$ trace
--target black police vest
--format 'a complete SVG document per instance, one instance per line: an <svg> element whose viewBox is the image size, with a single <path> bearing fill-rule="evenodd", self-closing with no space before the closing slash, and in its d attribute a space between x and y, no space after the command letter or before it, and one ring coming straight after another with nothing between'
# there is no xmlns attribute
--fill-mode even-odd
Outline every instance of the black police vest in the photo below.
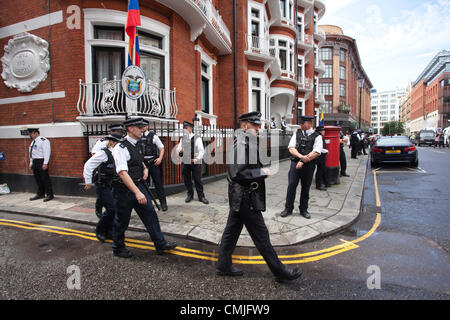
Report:
<svg viewBox="0 0 450 320"><path fill-rule="evenodd" d="M128 173L134 183L136 183L140 181L143 175L143 163L144 159L143 155L139 152L139 148L133 145L132 143L125 139L125 140L120 143L120 147L129 149L128 150L130 155L130 159L127 163L128 167Z"/></svg>
<svg viewBox="0 0 450 320"><path fill-rule="evenodd" d="M110 184L112 183L113 179L115 179L117 175L116 173L114 159L111 152L108 148L103 148L102 150L104 151L107 156L107 161L102 163L99 167L98 172L98 179L99 183L103 183Z"/></svg>
<svg viewBox="0 0 450 320"><path fill-rule="evenodd" d="M315 140L320 134L316 132L308 136L304 135L302 130L298 128L296 135L296 148L299 153L303 155L307 155L313 151L314 144Z"/></svg>
<svg viewBox="0 0 450 320"><path fill-rule="evenodd" d="M155 134L153 131L149 131L148 135L147 136L142 138L138 143L142 154L143 155L145 160L149 160L154 159L158 157L158 150L157 146L153 143L153 139Z"/></svg>
<svg viewBox="0 0 450 320"><path fill-rule="evenodd" d="M190 140L187 135L183 136L182 143L183 150L190 150L191 155L191 159L194 159L195 157L195 153L197 153L199 152L197 146L196 148L196 143L195 143L198 137L198 135L194 134L194 135Z"/></svg>

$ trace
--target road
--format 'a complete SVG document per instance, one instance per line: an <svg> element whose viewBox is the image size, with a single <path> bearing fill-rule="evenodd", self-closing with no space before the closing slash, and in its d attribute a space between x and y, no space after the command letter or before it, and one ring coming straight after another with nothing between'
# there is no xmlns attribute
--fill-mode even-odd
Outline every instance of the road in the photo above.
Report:
<svg viewBox="0 0 450 320"><path fill-rule="evenodd" d="M195 255L182 250L159 256L147 245L141 248L130 248L135 255L130 259L122 259L112 256L110 243L101 244L92 238L93 229L89 226L41 218L0 212L0 248L0 299L165 299L169 300L188 299L203 300L274 299L279 300L343 299L450 299L450 217L449 213L450 197L448 192L450 184L450 149L420 148L419 170L403 167L383 167L367 171L361 216L357 223L342 232L310 243L277 249L284 261L302 269L304 274L300 280L285 284L275 282L266 265L250 263L239 266L245 271L244 277L226 278L216 276L214 256L217 247L192 241L176 239L182 247L203 252ZM79 288L68 285L73 274L73 265L80 273ZM252 256L259 255L254 249L238 248L235 255ZM142 233L127 232L127 237L147 241L149 237ZM380 196L378 206L376 195L377 188ZM8 225L5 220L18 221Z"/></svg>

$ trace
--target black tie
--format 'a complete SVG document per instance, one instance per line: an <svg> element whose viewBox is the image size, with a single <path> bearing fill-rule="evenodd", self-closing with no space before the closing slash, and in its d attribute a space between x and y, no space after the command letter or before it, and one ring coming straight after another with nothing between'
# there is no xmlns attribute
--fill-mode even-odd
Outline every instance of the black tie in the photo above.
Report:
<svg viewBox="0 0 450 320"><path fill-rule="evenodd" d="M35 144L36 139L35 141L34 139L30 149L30 159L32 159L32 156L33 148Z"/></svg>

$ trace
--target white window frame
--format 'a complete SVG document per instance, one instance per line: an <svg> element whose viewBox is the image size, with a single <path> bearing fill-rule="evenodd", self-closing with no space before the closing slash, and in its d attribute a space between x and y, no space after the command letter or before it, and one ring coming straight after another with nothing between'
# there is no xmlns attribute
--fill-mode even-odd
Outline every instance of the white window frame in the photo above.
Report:
<svg viewBox="0 0 450 320"><path fill-rule="evenodd" d="M296 110L300 109L302 110L301 115L301 116L305 116L305 102L306 102L304 98L298 98L297 102L301 102L300 103L302 104L302 108L300 108L298 107L298 103L297 104L296 108L298 109Z"/></svg>
<svg viewBox="0 0 450 320"><path fill-rule="evenodd" d="M298 55L297 58L297 69L298 71L298 66L301 65L302 69L301 79L300 83L298 80L299 75L297 73L297 80L299 83L304 84L305 82L305 57L302 55Z"/></svg>
<svg viewBox="0 0 450 320"><path fill-rule="evenodd" d="M278 60L281 67L281 61L279 57L279 53L280 49L281 48L286 51L286 69L281 69L282 72L285 72L292 75L296 75L297 71L296 73L295 67L296 65L295 60L291 63L291 59L295 59L295 44L293 39L287 36L275 34L270 37L270 40L274 40L275 46L271 46L271 48L275 48L275 56ZM279 45L279 41L285 41L286 43L286 47L280 47ZM291 64L292 65L293 69L291 72L290 68Z"/></svg>
<svg viewBox="0 0 450 320"><path fill-rule="evenodd" d="M208 84L209 86L209 115L214 115L214 106L213 101L214 101L213 97L214 79L213 75L214 70L213 69L217 64L217 62L204 52L202 48L198 45L196 45L195 50L200 52L201 56L200 71L201 76L200 80L203 76L209 80ZM208 72L207 73L203 72L202 68L202 64L206 65L208 68Z"/></svg>
<svg viewBox="0 0 450 320"><path fill-rule="evenodd" d="M83 9L84 15L85 39L85 79L86 83L92 83L93 77L92 63L93 59L92 52L92 48L96 46L111 47L119 47L124 49L124 65L126 66L128 62L128 58L127 51L129 38L124 29L124 41L97 39L94 38L94 28L97 26L114 26L125 27L127 12L114 10L104 9L87 8ZM139 29L147 33L153 34L162 38L162 49L149 46L140 46L140 51L156 54L164 57L164 63L165 67L164 74L164 84L167 89L170 87L170 27L158 21L147 17L141 16L141 25Z"/></svg>
<svg viewBox="0 0 450 320"><path fill-rule="evenodd" d="M255 89L253 86L253 79L258 79L260 82L260 86L256 89L260 90L260 101L261 105L260 106L262 116L261 118L265 120L267 116L266 112L270 115L270 108L266 111L267 107L268 99L270 102L270 81L268 78L266 73L262 72L253 71L249 70L248 73L248 112L252 112L253 100L253 90ZM267 101L266 98L266 93L267 95Z"/></svg>
<svg viewBox="0 0 450 320"><path fill-rule="evenodd" d="M299 20L301 20L301 25L299 37L302 42L304 42L305 27L304 14L299 12L297 14L297 29L298 31Z"/></svg>

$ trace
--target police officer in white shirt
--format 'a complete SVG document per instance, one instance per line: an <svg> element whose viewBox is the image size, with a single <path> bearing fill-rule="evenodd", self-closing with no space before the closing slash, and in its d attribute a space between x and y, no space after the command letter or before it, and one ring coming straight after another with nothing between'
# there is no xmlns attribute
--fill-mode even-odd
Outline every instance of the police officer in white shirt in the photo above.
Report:
<svg viewBox="0 0 450 320"><path fill-rule="evenodd" d="M41 136L38 128L28 128L29 137L33 140L30 146L29 151L30 163L30 167L33 171L34 176L38 187L38 191L36 195L30 199L31 201L44 198L44 202L51 201L54 197L51 181L48 172L48 168L51 152L51 148L49 140Z"/></svg>
<svg viewBox="0 0 450 320"><path fill-rule="evenodd" d="M319 133L315 132L312 128L312 122L315 117L307 116L300 117L301 127L293 134L288 147L291 154L291 165L288 177L288 186L285 207L284 211L281 213L281 217L286 217L292 213L294 205L297 186L301 179L300 211L300 214L307 219L311 219L308 210L309 193L313 178L315 167L316 158L321 154L323 147L323 140Z"/></svg>
<svg viewBox="0 0 450 320"><path fill-rule="evenodd" d="M108 141L105 136L104 138L99 139L94 146L91 151L91 154L94 154L100 150L101 150L106 147L107 143L108 145ZM109 126L109 133L116 133L121 135L122 137L123 135L123 126L120 124L113 124Z"/></svg>
<svg viewBox="0 0 450 320"><path fill-rule="evenodd" d="M112 228L115 211L115 205L112 190L112 183L114 179L117 179L117 175L115 171L114 159L112 155L113 148L122 138L122 134L114 132L104 138L107 143L106 147L97 152L85 163L83 175L85 180L85 190L90 190L93 186L93 171L98 168L97 180L95 184L98 196L98 199L106 209L104 213L102 213L95 229L97 238L103 243L108 238L112 238Z"/></svg>
<svg viewBox="0 0 450 320"><path fill-rule="evenodd" d="M182 166L182 173L185 185L187 189L187 197L185 200L186 203L192 201L194 192L192 185L192 177L193 177L199 201L205 204L209 203L204 194L203 187L201 180L201 163L205 152L202 139L193 132L194 124L184 121L183 125L184 131L184 136L180 140L177 146L176 150L183 159Z"/></svg>
<svg viewBox="0 0 450 320"><path fill-rule="evenodd" d="M166 241L160 228L158 217L152 204L150 195L146 186L143 182L148 178L148 170L144 163L144 158L136 145L138 141L142 136L142 128L145 124L142 118L135 118L133 119L127 119L123 124L126 129L127 135L113 150L116 171L119 176L117 182L113 183L113 193L116 204L116 212L113 224L113 251L114 255L124 258L128 258L132 256L131 252L126 249L125 244L125 232L128 227L131 213L134 208L146 228L155 246L157 255L163 254L165 250L170 250L176 247L176 243L170 243Z"/></svg>
<svg viewBox="0 0 450 320"><path fill-rule="evenodd" d="M157 194L161 204L162 211L168 211L166 196L163 184L163 167L162 163L165 152L164 146L157 134L153 131L149 131L149 122L144 119L144 123L146 124L143 128L143 134L142 138L139 142L140 147L144 158L144 162L147 167L149 171L149 180L151 175L151 177L154 183Z"/></svg>

